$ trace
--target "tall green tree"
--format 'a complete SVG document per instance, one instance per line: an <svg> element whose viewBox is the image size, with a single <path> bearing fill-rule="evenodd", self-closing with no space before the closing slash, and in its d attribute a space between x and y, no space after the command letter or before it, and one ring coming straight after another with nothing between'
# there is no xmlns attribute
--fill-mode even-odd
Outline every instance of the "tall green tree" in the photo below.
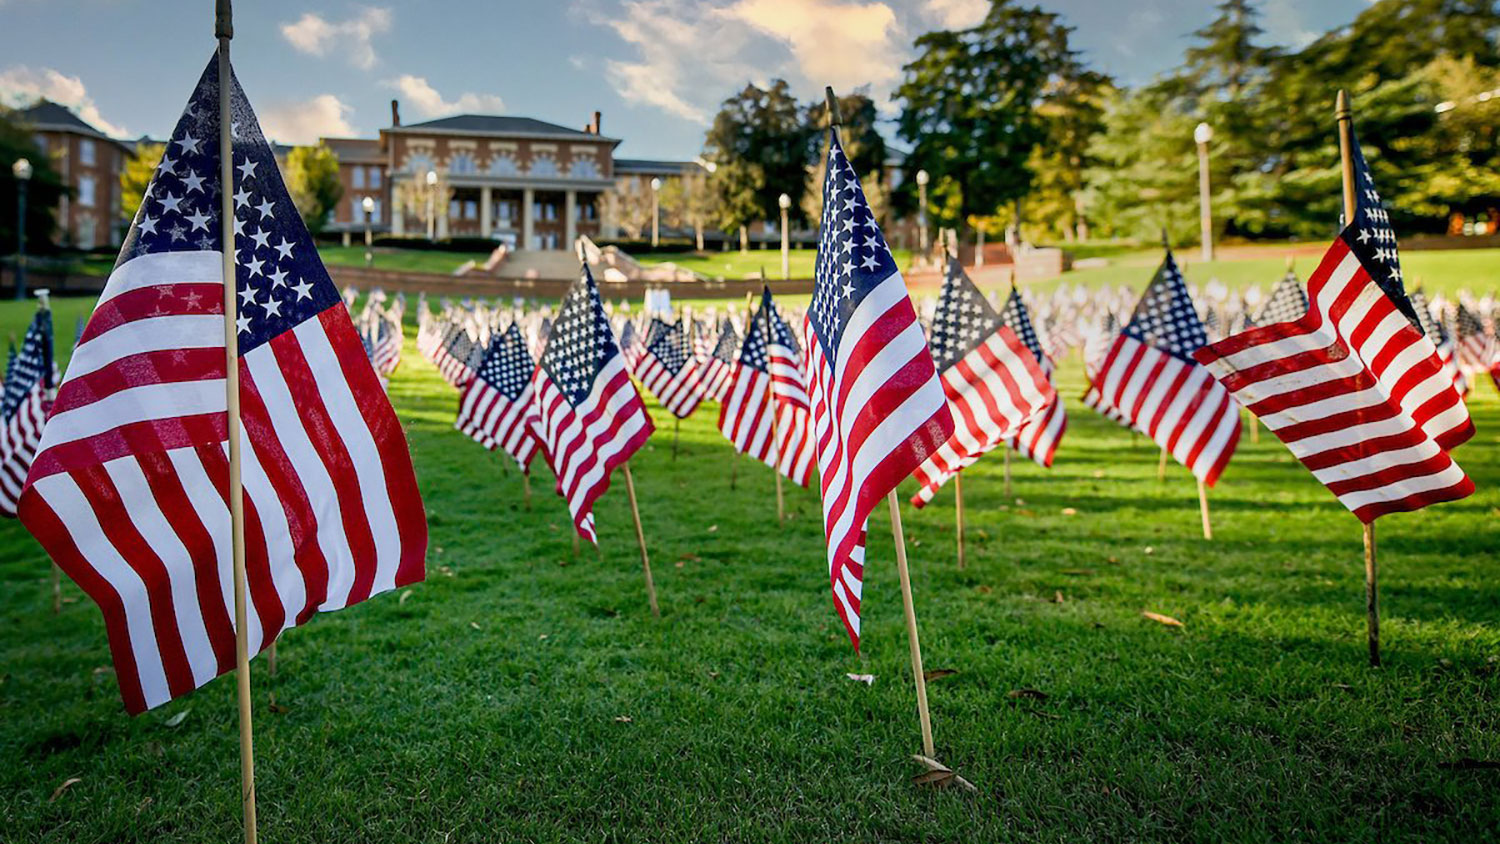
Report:
<svg viewBox="0 0 1500 844"><path fill-rule="evenodd" d="M930 32L916 39L917 58L905 67L903 80L894 95L903 108L898 121L898 135L913 146L907 158L907 170L927 169L934 181L956 192L960 218L969 215L985 216L1031 192L1035 175L1029 164L1034 148L1046 139L1047 125L1040 109L1049 89L1063 78L1080 74L1078 55L1069 45L1070 29L1057 15L1007 0L994 0L984 19L972 29ZM956 223L961 220L940 217L939 222Z"/></svg>
<svg viewBox="0 0 1500 844"><path fill-rule="evenodd" d="M309 230L314 233L320 232L326 226L329 214L336 206L343 194L337 156L330 148L321 143L314 146L296 146L288 153L286 167L286 182L293 201Z"/></svg>
<svg viewBox="0 0 1500 844"><path fill-rule="evenodd" d="M128 219L132 218L140 206L165 150L165 144L143 141L137 143L131 155L126 158L120 175L121 191L121 211Z"/></svg>
<svg viewBox="0 0 1500 844"><path fill-rule="evenodd" d="M777 219L779 194L788 193L796 210L803 195L812 134L802 111L784 80L776 79L765 88L752 84L723 102L705 139L704 158L716 165L714 184L718 187L720 225L729 232L759 221Z"/></svg>
<svg viewBox="0 0 1500 844"><path fill-rule="evenodd" d="M33 165L33 175L27 187L27 211L25 228L29 253L44 251L52 245L56 229L55 210L61 197L68 193L51 159L37 145L32 131L17 120L14 113L0 108L0 254L13 254L17 245L18 183L11 173L14 162L24 157Z"/></svg>

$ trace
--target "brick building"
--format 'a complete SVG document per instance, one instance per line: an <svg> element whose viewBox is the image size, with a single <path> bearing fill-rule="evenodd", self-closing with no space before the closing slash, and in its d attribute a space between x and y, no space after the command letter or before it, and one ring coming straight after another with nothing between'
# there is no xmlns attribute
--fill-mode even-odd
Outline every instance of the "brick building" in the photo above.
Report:
<svg viewBox="0 0 1500 844"><path fill-rule="evenodd" d="M71 194L61 197L55 214L62 243L84 249L118 244L123 237L125 222L120 215L120 175L129 152L126 144L110 138L63 106L47 100L41 100L34 106L16 111L13 116L21 124L34 133L35 142L49 158Z"/></svg>

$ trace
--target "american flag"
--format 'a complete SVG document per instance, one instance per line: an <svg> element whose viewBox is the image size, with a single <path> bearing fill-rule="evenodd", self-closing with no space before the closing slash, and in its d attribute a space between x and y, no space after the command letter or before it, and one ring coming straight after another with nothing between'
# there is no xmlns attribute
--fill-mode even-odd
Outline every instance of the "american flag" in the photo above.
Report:
<svg viewBox="0 0 1500 844"><path fill-rule="evenodd" d="M1467 376L1458 364L1454 339L1441 319L1435 316L1425 294L1420 291L1411 291L1409 298L1417 314L1420 326L1436 350L1439 361L1452 379L1455 391L1462 397L1466 397L1469 391L1469 382Z"/></svg>
<svg viewBox="0 0 1500 844"><path fill-rule="evenodd" d="M1060 394L1054 389L1053 396L1041 412L1022 424L1015 434L1007 440L1016 451L1045 468L1051 467L1058 446L1066 430L1067 417ZM1013 287L1005 305L1000 312L1000 321L1015 333L1045 375L1050 386L1055 368L1052 359L1043 353L1027 307L1018 290Z"/></svg>
<svg viewBox="0 0 1500 844"><path fill-rule="evenodd" d="M813 299L806 315L807 371L823 505L829 572L835 608L857 650L858 646L867 519L874 508L953 434L954 422L905 285L866 200L856 174L842 150L836 129L831 129Z"/></svg>
<svg viewBox="0 0 1500 844"><path fill-rule="evenodd" d="M635 327L634 321L627 317L623 321L619 336L619 344L625 359L628 368L633 372L643 351L642 337Z"/></svg>
<svg viewBox="0 0 1500 844"><path fill-rule="evenodd" d="M918 508L930 502L944 483L1020 430L1021 426L1044 411L1056 394L1037 360L966 275L956 258L950 258L932 328L930 347L955 425L954 434L914 470L921 487L911 501Z"/></svg>
<svg viewBox="0 0 1500 844"><path fill-rule="evenodd" d="M800 372L800 349L789 327L776 311L770 291L767 287L763 292L761 310L751 323L720 407L719 428L737 451L762 461L804 488L810 483L813 452L810 440L811 420L809 399L799 380L772 381L774 372Z"/></svg>
<svg viewBox="0 0 1500 844"><path fill-rule="evenodd" d="M1461 303L1457 307L1455 326L1457 330L1456 358L1459 368L1467 375L1476 375L1488 371L1493 360L1495 341L1487 332L1478 314L1468 305Z"/></svg>
<svg viewBox="0 0 1500 844"><path fill-rule="evenodd" d="M134 714L184 694L234 667L223 300L217 61L211 60L169 142L62 383L20 504L20 517L56 562L101 606L125 705ZM249 650L256 653L315 612L338 609L423 577L427 537L424 513L401 427L364 353L359 337L282 182L272 153L239 86L231 78L239 361Z"/></svg>
<svg viewBox="0 0 1500 844"><path fill-rule="evenodd" d="M653 319L651 337L634 369L643 384L659 401L664 409L679 418L687 418L695 411L704 396L701 373L695 356L691 354L684 332L682 319L671 325Z"/></svg>
<svg viewBox="0 0 1500 844"><path fill-rule="evenodd" d="M1265 304L1257 314L1254 320L1255 325L1267 325L1297 320L1306 314L1309 306L1307 293L1294 273L1288 272L1273 288Z"/></svg>
<svg viewBox="0 0 1500 844"><path fill-rule="evenodd" d="M655 428L629 375L589 269L586 264L567 296L533 378L539 417L535 425L546 458L557 479L557 492L567 500L577 532L586 539L596 542L592 503L608 489L610 471L630 458L647 440Z"/></svg>
<svg viewBox="0 0 1500 844"><path fill-rule="evenodd" d="M734 366L740 352L740 338L734 328L732 321L726 318L722 321L718 337L705 361L704 370L705 397L720 402L724 401L733 378Z"/></svg>
<svg viewBox="0 0 1500 844"><path fill-rule="evenodd" d="M513 321L506 331L493 339L479 368L462 393L455 427L491 450L500 448L516 460L522 471L527 471L538 446L531 424L536 414L532 384L535 365L519 327Z"/></svg>
<svg viewBox="0 0 1500 844"><path fill-rule="evenodd" d="M446 339L436 347L434 361L444 379L453 386L462 389L474 375L474 367L477 363L476 356L483 354L483 348L476 345L466 325L462 322L457 322L452 326Z"/></svg>
<svg viewBox="0 0 1500 844"><path fill-rule="evenodd" d="M1190 356L1208 340L1170 251L1101 366L1092 386L1100 395L1096 401L1115 410L1170 453L1206 485L1213 486L1233 453L1240 434L1239 408L1230 393Z"/></svg>
<svg viewBox="0 0 1500 844"><path fill-rule="evenodd" d="M1399 356L1423 337L1372 279L1371 271L1382 272L1389 262L1368 263L1353 247L1359 236L1358 222L1344 230L1309 281L1312 305L1308 313L1298 320L1259 327L1198 350L1195 356L1289 447L1293 454L1361 520L1368 523L1385 513L1418 509L1433 503L1461 498L1473 493L1474 486L1445 450L1403 408L1366 362L1368 354ZM1379 345L1357 354L1356 345L1373 337Z"/></svg>
<svg viewBox="0 0 1500 844"><path fill-rule="evenodd" d="M53 327L51 310L38 309L24 337L19 355L12 349L5 375L3 395L0 395L0 514L13 517L42 434L44 424L51 407L55 379Z"/></svg>
<svg viewBox="0 0 1500 844"><path fill-rule="evenodd" d="M1373 175L1351 130L1351 148L1356 182L1354 219L1340 235L1369 276L1415 331L1396 336L1350 330L1341 332L1349 341L1349 347L1380 382L1382 390L1444 450L1450 450L1470 438L1475 430L1466 408L1430 339L1423 333L1416 311L1405 293L1395 235L1373 179ZM1362 312L1355 312L1356 319L1367 315Z"/></svg>

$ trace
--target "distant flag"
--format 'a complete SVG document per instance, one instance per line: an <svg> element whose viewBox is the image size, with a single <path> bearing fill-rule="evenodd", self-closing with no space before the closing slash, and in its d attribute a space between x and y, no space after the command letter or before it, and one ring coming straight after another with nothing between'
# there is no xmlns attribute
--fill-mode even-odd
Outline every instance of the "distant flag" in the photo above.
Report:
<svg viewBox="0 0 1500 844"><path fill-rule="evenodd" d="M217 61L210 61L171 137L61 386L20 503L20 517L57 563L101 606L114 657L115 674L128 709L134 714L182 695L235 667L226 419ZM274 156L239 85L231 79L234 146L239 355L249 652L258 652L317 611L335 610L422 578L427 537L425 517L401 426L368 361L349 315L280 177Z"/></svg>
<svg viewBox="0 0 1500 844"><path fill-rule="evenodd" d="M539 416L536 427L545 456L557 479L557 491L567 500L577 532L585 538L597 543L592 504L607 490L611 471L629 459L647 440L655 428L629 375L588 266L583 265L580 277L569 291L533 378Z"/></svg>
<svg viewBox="0 0 1500 844"><path fill-rule="evenodd" d="M722 402L727 395L733 376L734 363L738 359L740 351L740 339L731 320L726 318L722 321L718 337L705 361L704 370L705 397Z"/></svg>
<svg viewBox="0 0 1500 844"><path fill-rule="evenodd" d="M1474 429L1468 413L1432 343L1422 331L1416 312L1405 291L1395 236L1372 175L1351 126L1350 143L1355 176L1355 218L1340 235L1368 275L1416 331L1401 334L1399 343L1395 337L1341 328L1341 333L1349 342L1349 350L1358 355L1389 397L1445 450L1450 450L1470 438ZM1364 311L1355 311L1356 318L1365 316Z"/></svg>
<svg viewBox="0 0 1500 844"><path fill-rule="evenodd" d="M1297 320L1306 314L1309 306L1307 293L1294 273L1289 271L1273 288L1265 304L1254 318L1254 325L1267 325Z"/></svg>
<svg viewBox="0 0 1500 844"><path fill-rule="evenodd" d="M718 427L738 451L763 462L794 482L805 487L810 483L813 454L811 439L810 401L801 383L789 375L800 371L801 351L789 327L776 311L769 287L763 290L761 310L751 322L745 341L734 364L720 409ZM779 372L786 376L777 381L773 374Z"/></svg>
<svg viewBox="0 0 1500 844"><path fill-rule="evenodd" d="M632 319L625 317L619 335L619 344L625 359L628 368L633 372L639 359L642 349L641 338Z"/></svg>
<svg viewBox="0 0 1500 844"><path fill-rule="evenodd" d="M1166 450L1207 486L1213 486L1234 452L1240 433L1240 417L1235 399L1191 355L1208 340L1170 250L1096 375L1091 389L1100 392L1097 401L1113 409Z"/></svg>
<svg viewBox="0 0 1500 844"><path fill-rule="evenodd" d="M1023 423L1013 436L1006 440L1017 452L1045 468L1051 467L1058 446L1066 430L1067 416L1061 397L1054 387L1053 395L1042 411ZM1018 290L1013 287L1005 305L999 313L1001 322L1015 333L1051 384L1055 367L1052 359L1043 353L1027 307Z"/></svg>
<svg viewBox="0 0 1500 844"><path fill-rule="evenodd" d="M516 323L512 322L506 331L493 339L474 378L469 381L461 396L455 427L491 450L501 449L515 459L522 471L527 471L539 445L531 425L536 413L532 383L535 367L524 338Z"/></svg>
<svg viewBox="0 0 1500 844"><path fill-rule="evenodd" d="M1443 447L1414 420L1366 362L1372 357L1398 358L1423 338L1371 276L1389 268L1390 262L1353 249L1361 234L1358 221L1344 229L1310 279L1311 308L1301 319L1258 327L1198 350L1196 355L1292 452L1356 516L1367 523L1385 513L1418 509L1433 503L1464 498L1475 488Z"/></svg>
<svg viewBox="0 0 1500 844"><path fill-rule="evenodd" d="M691 353L684 333L682 320L670 325L654 319L651 341L647 344L634 369L644 387L652 393L666 410L679 418L687 418L694 412L704 397L701 372L695 356Z"/></svg>
<svg viewBox="0 0 1500 844"><path fill-rule="evenodd" d="M954 434L954 422L904 282L833 127L823 188L823 209L812 302L806 316L807 372L822 493L830 579L835 607L854 645L858 647L867 519L874 507Z"/></svg>
<svg viewBox="0 0 1500 844"><path fill-rule="evenodd" d="M950 258L932 327L930 348L954 422L954 433L915 469L915 478L922 486L911 501L918 508L931 501L943 484L1016 433L1027 422L1043 413L1056 394L1039 362L965 274L956 258Z"/></svg>
<svg viewBox="0 0 1500 844"><path fill-rule="evenodd" d="M19 354L13 355L6 372L3 394L0 398L0 515L13 517L52 405L55 379L53 324L51 310L42 308L37 311L25 335Z"/></svg>
<svg viewBox="0 0 1500 844"><path fill-rule="evenodd" d="M1490 337L1477 313L1468 305L1461 303L1457 307L1456 325L1457 335L1456 356L1459 367L1468 377L1489 371L1493 356L1494 339Z"/></svg>
<svg viewBox="0 0 1500 844"><path fill-rule="evenodd" d="M1469 389L1468 378L1459 365L1456 356L1456 343L1441 319L1435 317L1424 293L1420 291L1413 291L1408 295L1417 315L1421 329L1433 344L1440 362L1453 381L1455 391L1462 397L1467 396Z"/></svg>
<svg viewBox="0 0 1500 844"><path fill-rule="evenodd" d="M436 348L435 361L441 375L450 385L461 389L473 378L474 370L471 361L476 351L476 346L468 330L462 323L457 323L445 341Z"/></svg>

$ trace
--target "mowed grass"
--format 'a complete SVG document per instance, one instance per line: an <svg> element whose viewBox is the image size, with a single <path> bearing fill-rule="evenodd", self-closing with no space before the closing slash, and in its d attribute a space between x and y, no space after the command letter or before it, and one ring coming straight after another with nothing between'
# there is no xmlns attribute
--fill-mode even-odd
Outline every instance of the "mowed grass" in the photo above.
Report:
<svg viewBox="0 0 1500 844"><path fill-rule="evenodd" d="M966 474L968 569L956 569L951 489L922 512L902 503L926 668L956 671L929 685L938 756L979 787L976 795L912 786L920 743L889 524L883 507L870 522L863 650L855 656L831 607L816 493L788 487L789 522L777 526L771 471L732 456L707 405L682 426L675 460L672 423L657 411L658 432L632 464L663 615L650 617L622 477L597 506L602 551L572 555L566 511L539 463L528 510L519 473L452 429L457 395L409 345L390 392L408 432L432 531L427 582L312 621L282 637L276 677L255 660L255 738L262 840L307 842L1486 841L1500 837L1500 772L1474 764L1500 761L1500 402L1486 383L1472 406L1480 432L1457 455L1481 490L1468 500L1379 521L1385 668L1366 665L1360 526L1270 435L1244 445L1211 497L1216 538L1202 540L1192 476L1176 465L1157 483L1157 448L1082 408L1076 357L1061 369L1071 425L1053 470L1015 462L1013 495L1003 495L1001 456L989 456ZM61 616L51 614L47 559L17 523L0 530L0 841L229 842L240 834L235 686L229 677L136 719L123 713L97 608L69 583ZM1176 629L1143 618L1145 609L1183 621ZM845 673L874 674L873 686L848 680Z"/></svg>

